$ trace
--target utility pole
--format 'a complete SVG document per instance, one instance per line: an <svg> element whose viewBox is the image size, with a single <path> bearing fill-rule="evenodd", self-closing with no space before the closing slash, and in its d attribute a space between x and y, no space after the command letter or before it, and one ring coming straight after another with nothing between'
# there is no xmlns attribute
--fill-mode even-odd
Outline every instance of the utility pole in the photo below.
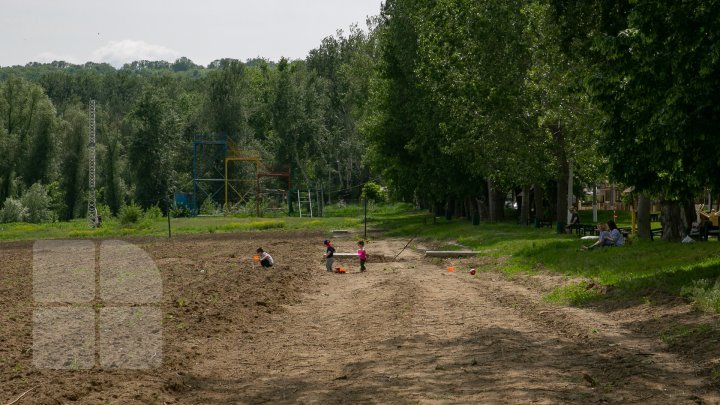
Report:
<svg viewBox="0 0 720 405"><path fill-rule="evenodd" d="M96 228L100 225L97 212L96 193L96 131L95 100L91 99L89 103L89 110L88 114L89 124L89 142L88 146L89 168L89 179L88 202L88 220L90 228Z"/></svg>

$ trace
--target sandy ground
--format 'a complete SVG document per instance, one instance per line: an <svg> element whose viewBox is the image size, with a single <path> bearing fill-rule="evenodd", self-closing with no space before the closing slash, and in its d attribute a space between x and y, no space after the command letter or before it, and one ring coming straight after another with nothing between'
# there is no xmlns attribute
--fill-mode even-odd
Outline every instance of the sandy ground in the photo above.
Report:
<svg viewBox="0 0 720 405"><path fill-rule="evenodd" d="M248 235L214 235L163 240L136 240L156 261L163 277L163 366L152 370L47 370L32 367L32 243L0 244L0 309L0 403L7 403L29 389L33 390L17 403L226 403L652 403L720 403L717 378L710 373L720 360L716 334L696 344L670 348L660 341L659 332L678 322L716 322L716 318L694 312L684 303L586 308L566 308L543 303L542 292L568 280L550 275L509 279L494 269L502 259L427 260L419 252L422 247L414 244L393 262L407 240L373 239L366 245L370 256L367 272L360 273L355 260L338 260L350 273L342 275L324 273L322 234L279 233ZM263 246L279 263L269 271L253 267L250 258L257 246ZM339 253L356 250L352 238L335 240ZM471 266L482 270L473 277L466 272ZM445 269L450 263L458 267L453 274Z"/></svg>

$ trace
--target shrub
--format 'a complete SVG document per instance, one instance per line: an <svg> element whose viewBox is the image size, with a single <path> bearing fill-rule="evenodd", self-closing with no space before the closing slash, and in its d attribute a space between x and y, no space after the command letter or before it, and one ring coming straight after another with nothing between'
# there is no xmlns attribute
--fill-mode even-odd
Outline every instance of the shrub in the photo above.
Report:
<svg viewBox="0 0 720 405"><path fill-rule="evenodd" d="M3 207L0 210L0 223L22 222L26 219L27 215L27 208L23 206L22 202L20 200L13 198L7 198L4 203Z"/></svg>
<svg viewBox="0 0 720 405"><path fill-rule="evenodd" d="M175 204L171 207L171 216L175 218L187 217L191 217L191 212L189 208L183 205L179 205Z"/></svg>
<svg viewBox="0 0 720 405"><path fill-rule="evenodd" d="M692 286L681 287L681 295L689 298L696 306L705 311L713 312L720 312L720 278L714 280L704 279L698 280L694 280Z"/></svg>
<svg viewBox="0 0 720 405"><path fill-rule="evenodd" d="M213 200L213 199L208 197L204 201L201 206L198 212L202 215L216 215L220 211Z"/></svg>
<svg viewBox="0 0 720 405"><path fill-rule="evenodd" d="M153 205L146 210L144 216L145 219L152 220L158 219L162 217L162 211L158 205Z"/></svg>
<svg viewBox="0 0 720 405"><path fill-rule="evenodd" d="M363 187L361 196L364 200L366 198L371 201L379 202L383 202L387 201L387 190L379 185L372 182L367 182Z"/></svg>
<svg viewBox="0 0 720 405"><path fill-rule="evenodd" d="M50 199L46 190L40 183L34 183L30 188L26 190L21 199L22 204L27 208L27 221L33 223L39 223L48 221L50 218L50 212L49 208L50 204Z"/></svg>
<svg viewBox="0 0 720 405"><path fill-rule="evenodd" d="M142 209L138 206L134 204L124 205L126 206L121 207L119 214L119 219L121 224L125 225L137 223L143 215Z"/></svg>
<svg viewBox="0 0 720 405"><path fill-rule="evenodd" d="M99 204L97 207L97 212L103 221L109 220L112 216L111 210L109 206L105 204Z"/></svg>

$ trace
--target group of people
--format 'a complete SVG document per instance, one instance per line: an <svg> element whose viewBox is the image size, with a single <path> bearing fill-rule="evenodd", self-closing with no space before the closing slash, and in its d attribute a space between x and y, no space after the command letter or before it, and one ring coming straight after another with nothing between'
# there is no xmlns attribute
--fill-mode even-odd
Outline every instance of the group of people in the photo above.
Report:
<svg viewBox="0 0 720 405"><path fill-rule="evenodd" d="M583 250L591 250L598 247L615 246L623 246L625 243L624 237L617 227L615 222L611 220L606 223L602 223L598 224L597 229L599 235L598 239L594 244L582 247Z"/></svg>
<svg viewBox="0 0 720 405"><path fill-rule="evenodd" d="M326 247L326 251L324 255L325 259L326 267L326 272L334 272L333 267L334 259L334 255L336 251L332 244L330 240L324 240L322 244ZM362 272L366 271L365 265L367 258L367 254L364 246L364 242L365 241L361 240L357 242L358 248L357 253L360 265L360 271Z"/></svg>
<svg viewBox="0 0 720 405"><path fill-rule="evenodd" d="M323 244L326 248L325 256L326 270L328 272L333 272L334 255L336 251L330 240L324 240ZM262 268L269 268L274 265L274 261L271 255L265 252L263 248L258 248L257 251L258 255L256 260L257 260ZM367 270L365 264L367 260L367 253L365 249L365 245L363 240L357 241L358 249L357 253L360 265L360 271L363 272Z"/></svg>

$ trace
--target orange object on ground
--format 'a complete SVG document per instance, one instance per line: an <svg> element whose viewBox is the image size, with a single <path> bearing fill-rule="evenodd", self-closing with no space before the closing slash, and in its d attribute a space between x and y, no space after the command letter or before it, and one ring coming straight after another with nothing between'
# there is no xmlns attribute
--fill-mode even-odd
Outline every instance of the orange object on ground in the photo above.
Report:
<svg viewBox="0 0 720 405"><path fill-rule="evenodd" d="M260 258L258 255L254 255L252 258L253 261L255 262L259 262Z"/></svg>
<svg viewBox="0 0 720 405"><path fill-rule="evenodd" d="M346 269L342 267L337 267L335 270L336 273L344 274L346 273Z"/></svg>
<svg viewBox="0 0 720 405"><path fill-rule="evenodd" d="M448 272L453 272L455 271L455 267L453 266L449 266L447 269Z"/></svg>

